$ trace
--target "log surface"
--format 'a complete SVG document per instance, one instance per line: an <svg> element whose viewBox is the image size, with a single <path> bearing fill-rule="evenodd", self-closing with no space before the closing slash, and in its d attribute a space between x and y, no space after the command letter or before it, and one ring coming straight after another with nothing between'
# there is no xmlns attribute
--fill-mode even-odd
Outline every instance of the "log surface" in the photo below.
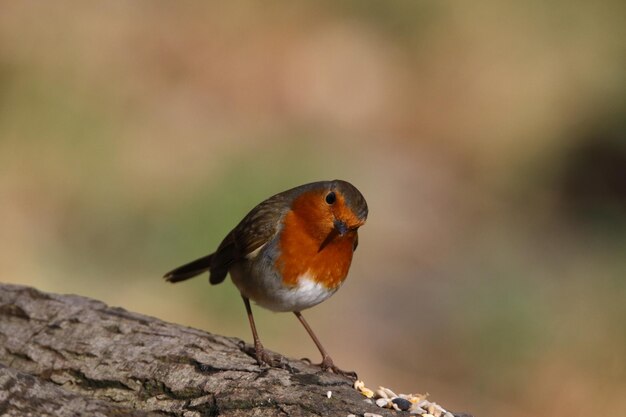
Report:
<svg viewBox="0 0 626 417"><path fill-rule="evenodd" d="M301 361L285 359L285 369L259 367L254 359L243 352L241 340L216 335L108 306L101 302L80 296L48 294L29 287L0 284L0 416L182 416L189 417L212 416L342 416L373 413L385 416L400 414L366 403L363 396L353 389L350 379L325 372ZM327 397L327 391L332 391L332 398Z"/></svg>

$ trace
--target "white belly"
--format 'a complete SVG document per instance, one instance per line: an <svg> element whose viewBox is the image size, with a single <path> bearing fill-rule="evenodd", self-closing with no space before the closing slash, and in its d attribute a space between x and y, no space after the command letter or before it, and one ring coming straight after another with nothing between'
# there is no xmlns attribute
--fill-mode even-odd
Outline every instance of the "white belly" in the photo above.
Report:
<svg viewBox="0 0 626 417"><path fill-rule="evenodd" d="M335 293L338 288L329 289L323 285L314 281L308 273L303 274L298 278L297 285L290 287L284 286L280 277L276 275L269 277L264 274L256 276L250 271L241 270L240 268L234 267L230 272L233 281L243 296L252 300L260 306L275 311L283 312L292 311L301 311L317 305L328 298Z"/></svg>
<svg viewBox="0 0 626 417"><path fill-rule="evenodd" d="M283 289L279 304L279 308L270 308L279 311L300 311L315 306L333 295L336 289L331 290L321 284L314 281L307 273L299 277L297 286L291 288Z"/></svg>

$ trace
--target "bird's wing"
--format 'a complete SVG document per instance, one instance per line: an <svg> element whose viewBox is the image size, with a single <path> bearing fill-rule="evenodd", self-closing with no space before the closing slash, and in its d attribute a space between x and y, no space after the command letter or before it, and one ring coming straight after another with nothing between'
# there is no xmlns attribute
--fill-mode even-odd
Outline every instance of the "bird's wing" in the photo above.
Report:
<svg viewBox="0 0 626 417"><path fill-rule="evenodd" d="M280 224L285 214L290 209L290 194L282 193L269 198L258 205L248 213L240 223L225 237L212 258L210 283L215 284L221 282L225 277L231 264L244 258L271 240L278 232Z"/></svg>

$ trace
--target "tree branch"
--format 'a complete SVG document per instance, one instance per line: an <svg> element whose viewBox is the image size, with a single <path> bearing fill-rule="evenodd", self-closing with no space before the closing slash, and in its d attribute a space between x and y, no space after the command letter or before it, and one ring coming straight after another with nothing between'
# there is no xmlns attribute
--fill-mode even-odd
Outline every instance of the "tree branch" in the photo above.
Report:
<svg viewBox="0 0 626 417"><path fill-rule="evenodd" d="M210 416L332 416L363 415L368 412L390 417L398 413L365 402L363 396L352 388L351 381L300 361L285 359L285 369L259 367L254 359L243 352L241 340L211 334L105 305L101 302L79 296L47 294L28 287L0 284L0 415L77 416L162 416L166 415L191 417ZM332 391L331 399L327 397L327 391Z"/></svg>

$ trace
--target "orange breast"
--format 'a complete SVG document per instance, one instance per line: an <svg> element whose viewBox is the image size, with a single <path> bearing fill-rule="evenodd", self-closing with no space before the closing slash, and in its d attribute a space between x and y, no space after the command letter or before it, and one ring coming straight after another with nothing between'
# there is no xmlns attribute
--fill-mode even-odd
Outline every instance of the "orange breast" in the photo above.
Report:
<svg viewBox="0 0 626 417"><path fill-rule="evenodd" d="M281 271L284 283L288 285L297 285L299 277L306 273L313 279L330 289L335 288L345 280L351 263L355 239L357 235L357 231L351 231L342 236L337 235L320 250L324 241L321 237L310 233L310 227L306 223L306 217L298 216L292 211L286 215L280 239L280 255L276 263L277 268Z"/></svg>

